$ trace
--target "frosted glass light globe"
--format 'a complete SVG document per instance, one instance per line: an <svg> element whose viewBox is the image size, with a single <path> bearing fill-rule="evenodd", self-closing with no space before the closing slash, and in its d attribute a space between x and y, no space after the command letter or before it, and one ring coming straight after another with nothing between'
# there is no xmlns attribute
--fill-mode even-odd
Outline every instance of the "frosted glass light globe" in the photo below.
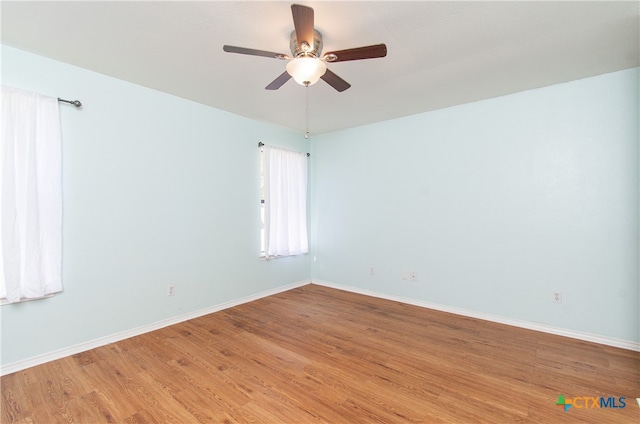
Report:
<svg viewBox="0 0 640 424"><path fill-rule="evenodd" d="M310 85L315 84L326 71L327 68L325 63L318 58L308 57L300 57L290 61L286 67L287 72L291 75L296 82L301 85Z"/></svg>

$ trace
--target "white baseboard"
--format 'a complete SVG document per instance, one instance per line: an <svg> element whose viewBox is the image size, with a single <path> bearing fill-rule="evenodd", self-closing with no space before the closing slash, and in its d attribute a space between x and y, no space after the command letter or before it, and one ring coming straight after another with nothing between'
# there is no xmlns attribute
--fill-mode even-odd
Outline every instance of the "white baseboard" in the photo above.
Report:
<svg viewBox="0 0 640 424"><path fill-rule="evenodd" d="M304 280L252 295L219 304L206 308L170 318L132 329L124 331L65 348L8 364L0 368L0 376L10 374L24 369L42 364L76 354L122 340L186 321L256 300L299 287L310 284L311 280Z"/></svg>
<svg viewBox="0 0 640 424"><path fill-rule="evenodd" d="M561 328L549 326L542 324L487 314L410 298L344 285L333 283L326 281L313 279L310 283L314 284L346 291L403 303L409 304L426 308L455 314L513 326L581 340L640 352L640 343L636 342L587 333Z"/></svg>
<svg viewBox="0 0 640 424"><path fill-rule="evenodd" d="M640 352L640 343L581 332L487 314L467 310L399 296L314 279L301 281L252 295L219 304L206 308L139 327L89 341L8 364L0 368L0 376L9 374L99 347L122 340L223 310L309 284L314 284L365 295L399 302L455 314L513 326L601 344Z"/></svg>

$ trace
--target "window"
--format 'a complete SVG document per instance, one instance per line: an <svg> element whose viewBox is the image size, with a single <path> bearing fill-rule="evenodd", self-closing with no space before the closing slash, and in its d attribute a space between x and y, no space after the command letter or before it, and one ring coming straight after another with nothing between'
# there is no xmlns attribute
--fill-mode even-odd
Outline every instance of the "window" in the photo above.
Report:
<svg viewBox="0 0 640 424"><path fill-rule="evenodd" d="M61 134L57 99L2 86L2 129L0 135L0 297L3 304L44 297L62 290L61 274L62 258L62 233Z"/></svg>
<svg viewBox="0 0 640 424"><path fill-rule="evenodd" d="M306 206L307 200L307 154L264 145L261 155L261 241L262 257L271 258L308 253Z"/></svg>
<svg viewBox="0 0 640 424"><path fill-rule="evenodd" d="M263 257L265 256L265 209L264 186L264 155L262 147L260 150L260 213L261 217L260 226L260 256Z"/></svg>

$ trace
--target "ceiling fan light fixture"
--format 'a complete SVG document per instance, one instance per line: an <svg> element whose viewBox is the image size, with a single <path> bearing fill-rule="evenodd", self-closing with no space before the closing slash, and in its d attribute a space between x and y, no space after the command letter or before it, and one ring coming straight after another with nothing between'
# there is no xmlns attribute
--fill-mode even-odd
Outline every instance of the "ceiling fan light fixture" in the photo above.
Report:
<svg viewBox="0 0 640 424"><path fill-rule="evenodd" d="M225 52L280 59L289 61L284 72L264 88L268 90L277 90L292 77L297 83L306 87L316 83L320 78L338 92L342 92L352 86L327 68L327 63L350 61L386 57L387 53L386 44L380 44L334 51L322 55L323 45L323 36L314 26L314 9L308 6L297 4L291 5L294 28L289 37L289 46L291 55L268 51L227 45L222 46Z"/></svg>
<svg viewBox="0 0 640 424"><path fill-rule="evenodd" d="M287 72L289 73L298 84L305 86L315 84L326 71L327 67L325 63L319 59L314 57L298 57L289 62L286 67Z"/></svg>

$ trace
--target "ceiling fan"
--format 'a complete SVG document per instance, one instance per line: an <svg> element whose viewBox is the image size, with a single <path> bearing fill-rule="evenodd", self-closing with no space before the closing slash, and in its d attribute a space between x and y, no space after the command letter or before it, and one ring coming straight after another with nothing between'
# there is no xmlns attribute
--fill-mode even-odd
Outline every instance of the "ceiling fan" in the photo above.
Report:
<svg viewBox="0 0 640 424"><path fill-rule="evenodd" d="M292 77L301 85L308 86L316 83L320 78L339 92L348 89L351 85L327 68L326 63L331 63L365 59L385 57L387 53L386 44L381 44L329 52L322 55L322 34L314 28L314 11L311 7L295 4L291 7L295 31L291 32L290 41L291 56L279 53L240 47L224 45L223 50L227 52L274 58L288 61L286 71L264 88L268 90L276 90L286 83Z"/></svg>

